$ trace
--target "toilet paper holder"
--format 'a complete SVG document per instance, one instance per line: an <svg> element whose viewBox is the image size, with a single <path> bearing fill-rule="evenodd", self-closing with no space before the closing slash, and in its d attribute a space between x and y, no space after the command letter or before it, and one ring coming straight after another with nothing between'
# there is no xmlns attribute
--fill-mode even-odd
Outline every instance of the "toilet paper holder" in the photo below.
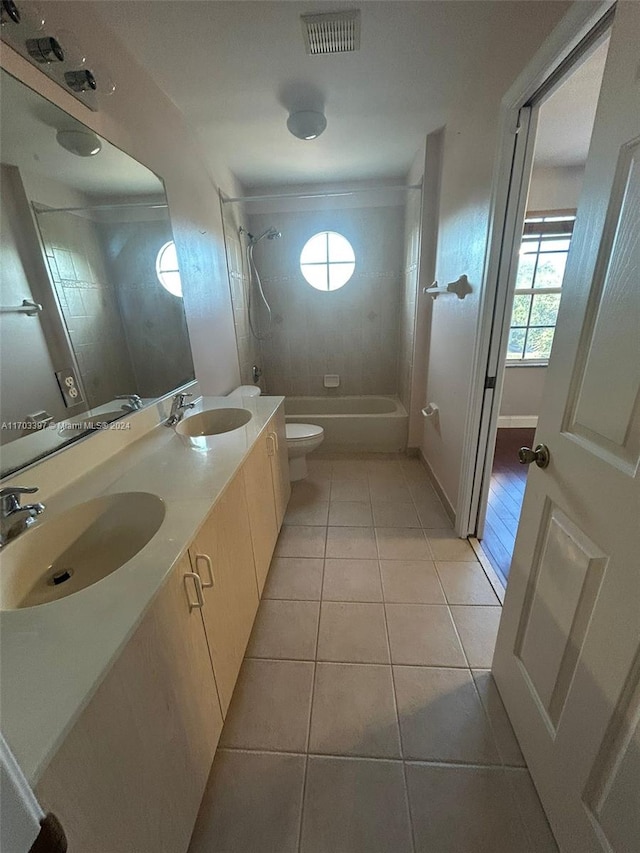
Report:
<svg viewBox="0 0 640 853"><path fill-rule="evenodd" d="M425 407L421 409L421 412L424 418L433 418L439 413L439 408L436 404L432 403L428 403Z"/></svg>

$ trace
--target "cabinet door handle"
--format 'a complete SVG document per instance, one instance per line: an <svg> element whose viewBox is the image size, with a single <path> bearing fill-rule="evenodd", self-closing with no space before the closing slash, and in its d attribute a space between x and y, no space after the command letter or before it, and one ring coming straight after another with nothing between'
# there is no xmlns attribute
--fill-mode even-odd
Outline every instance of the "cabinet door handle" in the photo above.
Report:
<svg viewBox="0 0 640 853"><path fill-rule="evenodd" d="M276 432L272 432L271 435L273 439L276 453L279 451L279 443L278 436Z"/></svg>
<svg viewBox="0 0 640 853"><path fill-rule="evenodd" d="M273 433L269 433L266 438L267 446L267 456L273 456L275 452L275 445L273 437Z"/></svg>
<svg viewBox="0 0 640 853"><path fill-rule="evenodd" d="M202 608L204 605L204 600L200 576L194 572L186 572L184 575L184 580L186 595L190 610L197 608ZM190 599L187 584L188 577L192 579L194 583L196 595L196 600L195 602Z"/></svg>
<svg viewBox="0 0 640 853"><path fill-rule="evenodd" d="M196 570L199 575L198 568L198 564L199 560L204 560L209 578L207 582L201 579L201 584L203 588L210 588L214 586L215 582L215 578L212 566L212 561L209 555L200 553L195 554L195 560Z"/></svg>

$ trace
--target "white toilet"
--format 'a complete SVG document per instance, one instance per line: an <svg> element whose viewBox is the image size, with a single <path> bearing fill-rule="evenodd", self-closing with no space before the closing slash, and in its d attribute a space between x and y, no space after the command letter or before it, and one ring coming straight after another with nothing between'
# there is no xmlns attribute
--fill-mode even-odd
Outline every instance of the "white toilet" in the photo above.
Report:
<svg viewBox="0 0 640 853"><path fill-rule="evenodd" d="M307 454L319 447L324 439L324 431L322 427L313 424L297 423L286 423L286 434L289 462L290 478L292 482L303 479L308 475L306 459ZM227 396L237 395L252 397L261 396L261 390L258 386L242 385L236 389Z"/></svg>
<svg viewBox="0 0 640 853"><path fill-rule="evenodd" d="M324 431L322 427L313 424L297 423L286 423L286 433L289 461L290 478L292 482L303 479L308 475L306 458L307 454L319 447L324 440Z"/></svg>

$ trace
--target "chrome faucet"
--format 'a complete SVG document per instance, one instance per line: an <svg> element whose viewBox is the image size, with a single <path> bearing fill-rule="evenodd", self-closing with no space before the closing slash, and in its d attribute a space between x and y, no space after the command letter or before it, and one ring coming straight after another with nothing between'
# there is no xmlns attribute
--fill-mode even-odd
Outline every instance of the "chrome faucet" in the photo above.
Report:
<svg viewBox="0 0 640 853"><path fill-rule="evenodd" d="M123 404L122 409L129 412L137 411L143 408L143 402L139 395L135 394L128 394L124 395L116 395L115 400L127 400L128 404Z"/></svg>
<svg viewBox="0 0 640 853"><path fill-rule="evenodd" d="M21 533L34 523L37 517L44 512L45 506L41 503L20 505L20 496L24 494L32 494L38 491L37 487L28 488L24 487L7 487L0 490L0 548Z"/></svg>
<svg viewBox="0 0 640 853"><path fill-rule="evenodd" d="M170 414L166 422L166 426L171 427L177 425L182 419L186 411L195 407L195 402L186 403L186 399L193 395L190 393L178 393L173 398Z"/></svg>

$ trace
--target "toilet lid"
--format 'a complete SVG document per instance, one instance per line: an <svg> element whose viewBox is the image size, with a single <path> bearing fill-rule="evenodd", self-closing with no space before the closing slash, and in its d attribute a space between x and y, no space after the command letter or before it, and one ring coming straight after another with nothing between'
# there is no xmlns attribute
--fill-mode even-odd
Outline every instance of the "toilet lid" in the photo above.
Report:
<svg viewBox="0 0 640 853"><path fill-rule="evenodd" d="M322 427L313 424L295 423L286 423L286 437L287 441L300 441L322 436L324 431Z"/></svg>

